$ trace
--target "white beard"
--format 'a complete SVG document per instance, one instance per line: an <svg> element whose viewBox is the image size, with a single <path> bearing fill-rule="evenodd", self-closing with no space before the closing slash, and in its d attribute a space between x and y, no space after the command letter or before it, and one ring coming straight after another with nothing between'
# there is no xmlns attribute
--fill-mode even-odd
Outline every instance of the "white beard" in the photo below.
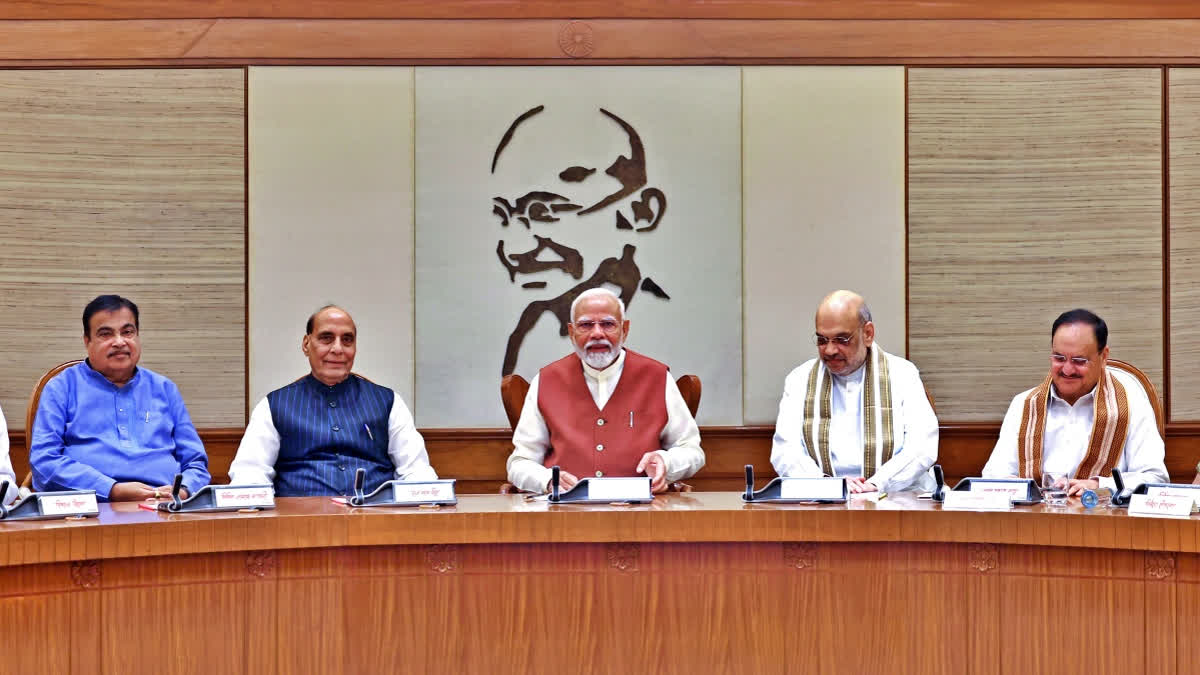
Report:
<svg viewBox="0 0 1200 675"><path fill-rule="evenodd" d="M623 345L623 342L613 345L609 340L596 340L588 343L583 347L579 347L576 343L575 350L580 359L589 366L598 370L602 370L606 368L614 362L618 356ZM599 344L603 344L609 347L608 351L598 352L588 352L587 346L594 346Z"/></svg>

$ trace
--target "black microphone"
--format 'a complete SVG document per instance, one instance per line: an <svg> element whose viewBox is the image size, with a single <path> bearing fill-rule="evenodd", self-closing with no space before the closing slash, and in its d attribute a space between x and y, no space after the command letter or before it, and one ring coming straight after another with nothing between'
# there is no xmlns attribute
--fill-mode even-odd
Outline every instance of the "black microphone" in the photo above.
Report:
<svg viewBox="0 0 1200 675"><path fill-rule="evenodd" d="M744 468L745 472L745 481L746 485L745 492L745 497L746 501L752 501L754 497L754 472L752 464L746 464Z"/></svg>
<svg viewBox="0 0 1200 675"><path fill-rule="evenodd" d="M558 502L560 499L559 493L560 489L560 475L561 469L557 464L550 468L552 472L551 481L551 494L549 498L551 502Z"/></svg>
<svg viewBox="0 0 1200 675"><path fill-rule="evenodd" d="M10 483L6 478L0 484L0 519L6 518L8 514L8 510L5 505L7 501L5 496Z"/></svg>
<svg viewBox="0 0 1200 675"><path fill-rule="evenodd" d="M931 496L932 501L943 502L945 498L945 481L943 469L939 464L935 464L932 468L936 486Z"/></svg>
<svg viewBox="0 0 1200 675"><path fill-rule="evenodd" d="M1130 496L1122 494L1125 492L1125 484L1121 470L1114 467L1112 470L1112 477L1114 481L1115 487L1110 499L1110 503L1115 506L1125 506L1130 500Z"/></svg>
<svg viewBox="0 0 1200 675"><path fill-rule="evenodd" d="M183 482L183 477L182 473L177 473L174 478L171 490L171 502L168 506L168 509L172 511L182 511L183 505L180 495Z"/></svg>
<svg viewBox="0 0 1200 675"><path fill-rule="evenodd" d="M364 468L361 467L356 470L354 480L354 496L351 501L353 505L360 506L365 504L365 496L364 492L365 476L366 473Z"/></svg>

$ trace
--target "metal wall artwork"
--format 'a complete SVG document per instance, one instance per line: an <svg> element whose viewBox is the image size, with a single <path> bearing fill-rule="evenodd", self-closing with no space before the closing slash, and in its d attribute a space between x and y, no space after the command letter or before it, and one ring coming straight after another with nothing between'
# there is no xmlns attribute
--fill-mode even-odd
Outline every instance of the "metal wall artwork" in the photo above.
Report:
<svg viewBox="0 0 1200 675"><path fill-rule="evenodd" d="M543 313L550 312L559 320L559 335L566 337L571 303L582 291L605 285L612 286L628 307L638 288L660 298L669 300L669 295L649 277L644 277L634 259L637 246L624 244L619 256L614 252L600 261L588 278L583 279L586 264L583 251L533 232L563 221L605 211L613 206L613 228L643 234L655 231L667 210L667 197L658 187L648 187L646 153L640 136L628 122L601 107L598 111L620 127L628 138L630 155L619 154L603 173L619 181L620 188L590 205L578 204L561 192L570 192L569 185L583 183L596 176L597 167L569 166L557 173L564 186L533 186L528 193L511 200L499 195L493 199L492 212L504 228L522 227L532 233L537 246L526 252L507 252L503 238L498 242L496 253L511 282L518 283L518 277L559 269L572 278L584 280L555 297L533 300L525 307L508 339L501 375L514 373L522 343ZM495 174L502 154L523 125L546 108L539 105L519 115L506 130L495 150L490 171ZM535 291L548 287L545 281L521 282L522 288ZM628 205L629 217L622 209Z"/></svg>

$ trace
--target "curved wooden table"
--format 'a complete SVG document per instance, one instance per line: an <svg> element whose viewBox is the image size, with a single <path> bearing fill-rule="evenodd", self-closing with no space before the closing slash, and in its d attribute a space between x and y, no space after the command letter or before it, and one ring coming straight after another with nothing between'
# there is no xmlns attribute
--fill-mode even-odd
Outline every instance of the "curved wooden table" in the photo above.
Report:
<svg viewBox="0 0 1200 675"><path fill-rule="evenodd" d="M1200 602L1200 518L1177 520L1128 517L1123 511L1027 508L1001 513L948 512L908 495L841 506L743 505L737 492L662 496L644 506L554 506L501 495L461 495L459 506L434 510L352 510L326 499L281 499L277 510L253 514L161 515L127 504L103 506L100 518L80 522L0 523L0 619L5 627L0 662L23 672L104 673L613 672L820 672L1091 673L1116 667L1134 672L1189 672L1200 660L1200 645L1189 637Z"/></svg>

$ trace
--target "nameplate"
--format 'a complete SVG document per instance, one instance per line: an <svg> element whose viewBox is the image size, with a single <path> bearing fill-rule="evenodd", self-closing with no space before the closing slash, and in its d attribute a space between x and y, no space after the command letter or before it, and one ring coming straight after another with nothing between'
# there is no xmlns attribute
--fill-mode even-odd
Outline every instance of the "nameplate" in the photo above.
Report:
<svg viewBox="0 0 1200 675"><path fill-rule="evenodd" d="M393 501L398 504L422 504L446 502L453 502L455 498L455 492L454 481L449 480L442 482L393 482Z"/></svg>
<svg viewBox="0 0 1200 675"><path fill-rule="evenodd" d="M1028 495L1028 483L1023 481L1019 482L1012 482L972 481L969 485L969 492L973 494L988 494L993 493L1006 495L1009 500L1025 500Z"/></svg>
<svg viewBox="0 0 1200 675"><path fill-rule="evenodd" d="M614 502L652 499L651 484L649 477L626 477L624 478L589 478L587 485L588 490L587 495L588 501L605 501Z"/></svg>
<svg viewBox="0 0 1200 675"><path fill-rule="evenodd" d="M1141 494L1134 494L1131 498L1128 510L1129 514L1135 516L1151 516L1186 517L1190 515L1193 501L1191 496L1182 497Z"/></svg>
<svg viewBox="0 0 1200 675"><path fill-rule="evenodd" d="M1193 505L1191 510L1196 511L1196 507L1200 505L1200 487L1166 486L1159 485L1157 486L1147 486L1146 496L1155 497L1172 497L1192 500Z"/></svg>
<svg viewBox="0 0 1200 675"><path fill-rule="evenodd" d="M218 508L274 508L274 492L273 487L215 487L211 488L214 498L214 506Z"/></svg>
<svg viewBox="0 0 1200 675"><path fill-rule="evenodd" d="M780 492L780 499L808 500L839 499L844 498L844 478L816 478L792 477L781 479Z"/></svg>
<svg viewBox="0 0 1200 675"><path fill-rule="evenodd" d="M94 492L86 493L58 495L37 495L40 513L45 516L64 516L82 514L98 514L98 505L96 496Z"/></svg>
<svg viewBox="0 0 1200 675"><path fill-rule="evenodd" d="M1007 511L1011 509L1012 499L1009 493L1001 491L950 491L945 494L945 498L942 504L942 509L961 510ZM1024 496L1024 486L1022 485L1022 496Z"/></svg>

